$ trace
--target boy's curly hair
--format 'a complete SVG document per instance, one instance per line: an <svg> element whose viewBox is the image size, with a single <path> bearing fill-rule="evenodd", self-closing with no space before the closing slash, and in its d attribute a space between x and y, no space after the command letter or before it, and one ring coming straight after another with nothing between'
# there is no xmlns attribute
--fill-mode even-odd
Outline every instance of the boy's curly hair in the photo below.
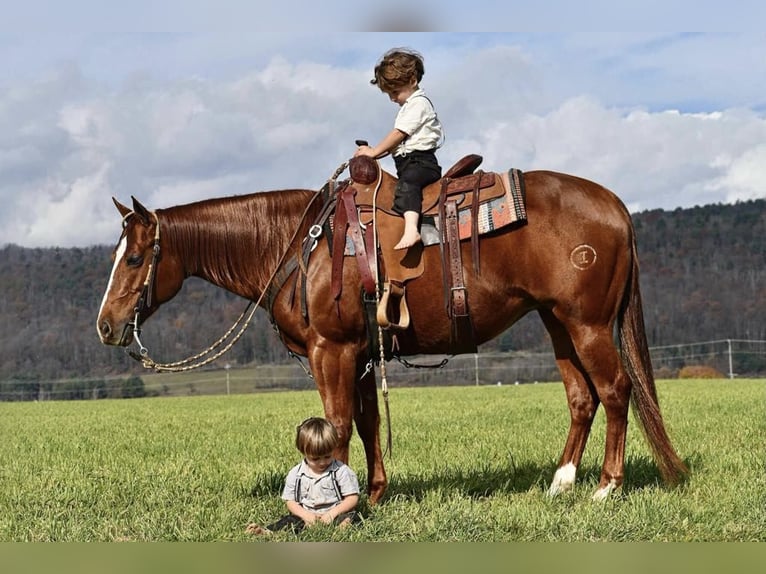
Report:
<svg viewBox="0 0 766 574"><path fill-rule="evenodd" d="M408 48L395 48L386 52L374 69L374 78L369 82L379 87L382 92L389 93L397 91L411 84L413 80L419 84L424 74L424 64L422 55L416 51Z"/></svg>

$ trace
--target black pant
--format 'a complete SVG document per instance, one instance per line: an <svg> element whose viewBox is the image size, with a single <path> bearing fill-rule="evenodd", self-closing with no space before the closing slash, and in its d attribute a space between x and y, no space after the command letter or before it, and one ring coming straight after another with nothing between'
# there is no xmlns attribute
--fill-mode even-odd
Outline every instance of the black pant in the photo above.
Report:
<svg viewBox="0 0 766 574"><path fill-rule="evenodd" d="M428 150L424 151L416 150L402 156L393 156L397 172L398 181L395 192L395 199L392 207L395 212L402 214L406 211L413 211L420 213L422 209L422 190L425 186L438 180L441 176L441 169L435 155L435 150Z"/></svg>
<svg viewBox="0 0 766 574"><path fill-rule="evenodd" d="M291 529L295 532L300 532L306 525L304 521L299 517L292 514L288 514L265 528L272 531ZM342 523L345 519L350 519L351 523L354 524L361 521L361 515L356 511L351 511L337 516L333 521L333 524L338 525Z"/></svg>

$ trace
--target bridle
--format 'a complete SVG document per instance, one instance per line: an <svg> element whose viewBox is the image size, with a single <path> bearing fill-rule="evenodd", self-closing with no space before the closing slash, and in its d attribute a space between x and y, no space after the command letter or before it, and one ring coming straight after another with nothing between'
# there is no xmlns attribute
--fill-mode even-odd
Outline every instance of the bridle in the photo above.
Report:
<svg viewBox="0 0 766 574"><path fill-rule="evenodd" d="M152 257L142 289L141 293L134 308L134 317L133 321L127 323L126 327L132 327L134 340L140 349L138 357L133 351L126 349L127 353L137 360L142 360L148 356L148 350L142 343L140 339L141 330L140 323L140 317L141 313L151 308L157 265L160 253L160 226L159 219L156 212L150 212L154 218L156 223L153 248L152 249ZM129 216L135 214L132 212L124 218L124 222Z"/></svg>
<svg viewBox="0 0 766 574"><path fill-rule="evenodd" d="M158 363L149 356L149 351L140 339L141 331L141 314L151 308L155 282L160 252L160 221L156 211L148 212L153 216L156 225L152 253L152 258L139 297L133 310L134 316L133 320L127 323L125 328L132 327L133 333L133 338L139 349L138 353L128 348L124 350L131 358L142 363L145 368L154 370L158 372L178 372L198 368L213 361L228 351L241 336L248 326L257 308L259 301L254 305L254 301L249 301L246 308L232 326L224 335L202 352L183 360L171 363ZM221 346L242 322L240 330L226 346L213 355L209 355ZM127 219L136 212L130 212L123 218L123 226ZM244 319L249 309L251 313Z"/></svg>

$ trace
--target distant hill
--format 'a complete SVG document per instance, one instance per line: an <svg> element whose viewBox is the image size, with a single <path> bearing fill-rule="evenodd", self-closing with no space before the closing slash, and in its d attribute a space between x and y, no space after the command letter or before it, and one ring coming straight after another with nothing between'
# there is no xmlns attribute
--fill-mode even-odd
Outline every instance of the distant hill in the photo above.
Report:
<svg viewBox="0 0 766 574"><path fill-rule="evenodd" d="M727 205L714 205L669 211L653 210L634 214L638 243L645 317L651 346L725 338L766 339L766 199ZM0 252L0 379L52 379L138 373L144 370L118 350L100 345L94 323L111 267L109 247L30 249L8 244ZM245 301L197 279L190 279L175 299L163 307L146 325L143 340L159 360L178 360L205 348L227 330L246 305ZM252 326L227 357L230 362L241 364L286 362L287 354L274 333L263 310L258 312ZM549 350L547 335L535 314L526 317L497 339L483 346L482 350Z"/></svg>

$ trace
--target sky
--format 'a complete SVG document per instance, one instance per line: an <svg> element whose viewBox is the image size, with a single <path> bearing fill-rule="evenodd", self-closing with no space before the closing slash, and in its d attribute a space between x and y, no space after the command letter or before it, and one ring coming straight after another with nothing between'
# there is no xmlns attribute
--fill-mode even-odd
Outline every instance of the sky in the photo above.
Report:
<svg viewBox="0 0 766 574"><path fill-rule="evenodd" d="M85 0L45 3L47 18L39 20L40 0L8 7L0 32L0 247L10 243L30 247L111 245L118 239L120 218L111 197L128 204L133 195L152 210L212 197L291 188L319 189L338 167L353 155L355 138L377 142L392 128L397 106L368 82L378 58L390 47L407 46L424 54L426 72L421 85L432 100L447 135L438 155L444 170L466 153L482 154L486 171L552 169L591 179L613 190L633 212L743 201L766 197L766 34L757 30L732 32L740 3L734 0L719 25L676 18L682 24L725 31L677 32L667 21L650 16L649 7L672 13L674 4L644 0L645 11L609 14L609 32L589 32L589 23L571 2L549 2L535 12L511 11L490 14L481 3L451 3L445 12L426 0L403 21L398 9L353 11L350 3L334 2L337 18L320 9L324 4L279 3L282 11L266 14L252 2L136 1L123 5ZM498 23L532 32L446 32L446 27L493 28ZM624 32L638 22L658 32ZM424 32L375 32L381 29L416 29ZM554 10L559 22L551 26L546 10ZM708 2L701 0L692 4L704 13ZM386 158L381 165L393 173L393 163ZM740 5L766 12L753 2ZM219 6L212 18L209 5Z"/></svg>

